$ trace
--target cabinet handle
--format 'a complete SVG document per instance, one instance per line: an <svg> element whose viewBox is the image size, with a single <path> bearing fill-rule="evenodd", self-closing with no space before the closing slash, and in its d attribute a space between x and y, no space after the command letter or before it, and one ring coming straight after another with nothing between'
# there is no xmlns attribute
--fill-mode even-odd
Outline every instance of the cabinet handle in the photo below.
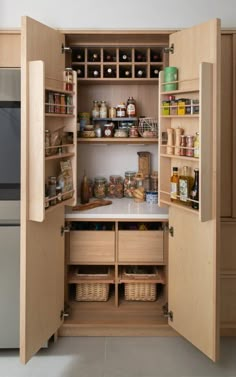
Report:
<svg viewBox="0 0 236 377"><path fill-rule="evenodd" d="M67 52L72 52L72 49L70 47L64 46L64 45L62 42L61 49L62 54L66 53Z"/></svg>

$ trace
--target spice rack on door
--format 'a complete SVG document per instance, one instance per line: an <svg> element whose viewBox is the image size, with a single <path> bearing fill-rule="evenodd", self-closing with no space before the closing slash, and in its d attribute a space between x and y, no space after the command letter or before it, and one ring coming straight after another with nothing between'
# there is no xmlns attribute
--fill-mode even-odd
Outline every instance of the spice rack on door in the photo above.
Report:
<svg viewBox="0 0 236 377"><path fill-rule="evenodd" d="M35 221L43 222L46 214L61 206L76 204L76 193L77 171L76 167L77 155L77 131L76 124L77 104L76 100L77 90L77 85L73 84L73 91L64 90L65 82L63 78L63 72L61 72L61 77L45 77L45 67L43 61L33 61L29 63L29 97L30 101L29 106L29 121L31 125L29 136L29 191L29 219ZM45 205L56 198L49 198L46 203L45 198L45 187L48 176L57 176L60 169L60 162L70 160L73 178L73 189L61 194L62 201L45 209ZM45 131L47 128L51 132L60 131L65 137L70 136L71 141L48 148L45 144ZM70 97L70 104L57 104L57 112L49 112L49 105L56 106L49 103L48 96L50 92L54 94L57 93ZM74 71L73 76L73 82L76 83L76 74ZM46 156L48 150L51 150L51 154Z"/></svg>
<svg viewBox="0 0 236 377"><path fill-rule="evenodd" d="M175 82L178 86L178 90L170 91L164 91L164 72L160 72L159 101L159 138L160 142L159 155L159 205L166 205L180 208L185 211L189 211L199 216L199 221L206 221L212 218L212 207L211 203L212 191L212 178L213 174L212 159L212 147L211 143L212 137L212 100L213 88L212 84L213 70L211 63L201 63L199 69L199 78L189 78ZM189 206L179 201L172 202L170 196L170 181L173 166L180 168L187 165L192 169L199 168L199 175L200 179L199 186L199 210L193 209ZM199 131L199 141L200 145L199 154L199 158L184 156L179 156L174 154L175 144L168 145L162 141L162 136L167 133L167 129L175 129L179 127L183 128L186 135L193 135ZM191 99L199 99L199 114L187 115L163 115L163 101L167 101L168 97L173 95L178 99L182 98L186 96ZM173 148L173 154L167 154L167 147ZM191 197L188 202L191 206Z"/></svg>

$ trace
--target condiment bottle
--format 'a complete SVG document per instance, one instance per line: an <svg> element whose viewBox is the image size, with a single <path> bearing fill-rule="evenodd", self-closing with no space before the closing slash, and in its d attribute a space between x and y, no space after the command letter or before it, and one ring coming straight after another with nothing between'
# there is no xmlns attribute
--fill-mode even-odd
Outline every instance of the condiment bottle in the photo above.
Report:
<svg viewBox="0 0 236 377"><path fill-rule="evenodd" d="M178 167L173 167L172 170L172 175L170 180L171 184L171 190L170 197L171 201L176 201L178 200L179 188L179 178Z"/></svg>
<svg viewBox="0 0 236 377"><path fill-rule="evenodd" d="M97 118L101 115L100 114L99 104L97 100L95 100L93 101L92 116L93 118Z"/></svg>
<svg viewBox="0 0 236 377"><path fill-rule="evenodd" d="M189 170L190 172L190 168L188 166L184 166L182 169L182 173L179 178L179 195L180 201L185 202L185 204L189 205L190 203L189 199L190 197L190 191L193 183L193 179L190 175Z"/></svg>
<svg viewBox="0 0 236 377"><path fill-rule="evenodd" d="M107 118L107 110L106 101L101 101L100 112L100 118Z"/></svg>
<svg viewBox="0 0 236 377"><path fill-rule="evenodd" d="M66 68L64 72L65 89L65 90L70 91L74 90L73 89L73 73L72 68Z"/></svg>
<svg viewBox="0 0 236 377"><path fill-rule="evenodd" d="M197 169L194 169L194 175L195 173L194 182L191 191L191 199L195 201L190 202L193 209L199 209L199 169L195 168Z"/></svg>
<svg viewBox="0 0 236 377"><path fill-rule="evenodd" d="M135 117L136 115L136 103L133 97L129 97L127 101L127 103L126 112L128 117Z"/></svg>
<svg viewBox="0 0 236 377"><path fill-rule="evenodd" d="M84 171L84 174L81 185L81 203L84 204L89 202L89 185L87 177Z"/></svg>
<svg viewBox="0 0 236 377"><path fill-rule="evenodd" d="M180 151L181 137L182 132L183 134L183 129L178 127L178 128L175 129L175 155L179 155L178 156L180 155Z"/></svg>
<svg viewBox="0 0 236 377"><path fill-rule="evenodd" d="M194 148L193 150L194 144L194 136L190 135L187 135L186 138L186 156L191 157L195 156L194 155Z"/></svg>
<svg viewBox="0 0 236 377"><path fill-rule="evenodd" d="M185 135L181 135L180 138L181 139L180 144L180 156L185 156L186 154L186 137Z"/></svg>
<svg viewBox="0 0 236 377"><path fill-rule="evenodd" d="M199 158L199 132L196 132L194 142L194 156L195 158Z"/></svg>

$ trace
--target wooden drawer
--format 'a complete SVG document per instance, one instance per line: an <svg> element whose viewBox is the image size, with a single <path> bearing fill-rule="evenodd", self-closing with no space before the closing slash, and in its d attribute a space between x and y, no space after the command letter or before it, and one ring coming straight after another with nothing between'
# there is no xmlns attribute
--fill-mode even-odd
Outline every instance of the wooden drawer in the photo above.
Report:
<svg viewBox="0 0 236 377"><path fill-rule="evenodd" d="M236 275L227 276L227 275L221 277L221 288L220 305L221 309L220 318L221 323L225 323L223 324L229 323L233 324L232 323L236 324Z"/></svg>
<svg viewBox="0 0 236 377"><path fill-rule="evenodd" d="M70 231L70 252L69 263L75 264L76 263L114 263L115 259L115 231Z"/></svg>
<svg viewBox="0 0 236 377"><path fill-rule="evenodd" d="M121 230L118 234L118 262L123 263L143 263L147 262L156 263L163 263L163 231L158 230L138 231Z"/></svg>

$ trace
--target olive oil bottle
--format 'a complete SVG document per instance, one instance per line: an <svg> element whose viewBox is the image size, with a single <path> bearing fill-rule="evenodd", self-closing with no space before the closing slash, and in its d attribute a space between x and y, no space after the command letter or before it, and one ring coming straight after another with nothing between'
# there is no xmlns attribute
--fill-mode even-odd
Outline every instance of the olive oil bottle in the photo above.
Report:
<svg viewBox="0 0 236 377"><path fill-rule="evenodd" d="M171 190L170 197L171 201L176 201L178 200L179 188L179 178L178 167L173 167L172 169L171 184Z"/></svg>
<svg viewBox="0 0 236 377"><path fill-rule="evenodd" d="M191 205L190 198L190 194L193 183L193 177L191 177L190 172L190 167L186 166L185 165L182 169L182 173L179 178L179 200L184 203L183 204L187 205Z"/></svg>

